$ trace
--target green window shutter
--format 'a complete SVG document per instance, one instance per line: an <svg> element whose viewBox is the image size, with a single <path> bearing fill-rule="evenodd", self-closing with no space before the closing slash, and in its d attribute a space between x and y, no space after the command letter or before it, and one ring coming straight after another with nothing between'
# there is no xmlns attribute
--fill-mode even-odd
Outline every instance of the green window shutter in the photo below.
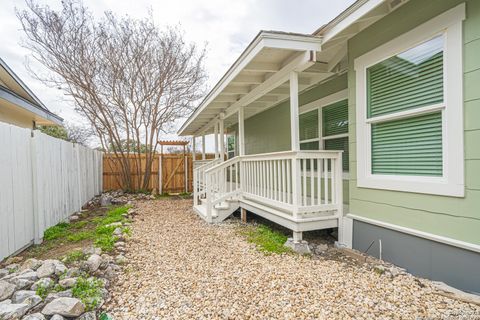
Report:
<svg viewBox="0 0 480 320"><path fill-rule="evenodd" d="M318 110L313 110L311 111L300 115L299 118L300 141L305 140L311 139L318 138Z"/></svg>
<svg viewBox="0 0 480 320"><path fill-rule="evenodd" d="M348 137L342 137L344 138L329 139L324 142L325 146L325 150L342 150L344 151L342 155L342 161L343 171L349 171L349 148Z"/></svg>
<svg viewBox="0 0 480 320"><path fill-rule="evenodd" d="M337 102L330 105L322 108L323 136L327 136L348 133L348 100L344 100Z"/></svg>
<svg viewBox="0 0 480 320"><path fill-rule="evenodd" d="M372 164L372 174L379 174L411 175L430 176L442 176L442 116L441 112L436 112L431 114L416 116L409 118L378 123L371 126L372 144L371 154Z"/></svg>
<svg viewBox="0 0 480 320"><path fill-rule="evenodd" d="M441 103L443 99L443 36L438 36L415 47L394 56L368 68L367 71L367 113L369 118L382 115L389 114L415 108Z"/></svg>

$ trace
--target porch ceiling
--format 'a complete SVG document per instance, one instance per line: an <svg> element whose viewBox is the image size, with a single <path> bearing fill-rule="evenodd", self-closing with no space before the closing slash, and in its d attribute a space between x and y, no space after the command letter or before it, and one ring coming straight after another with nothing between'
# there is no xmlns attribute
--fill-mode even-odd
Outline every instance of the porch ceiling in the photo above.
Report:
<svg viewBox="0 0 480 320"><path fill-rule="evenodd" d="M224 113L226 117L237 111L239 106L245 106L245 117L249 117L256 113L289 97L288 78L290 71L307 71L301 74L299 81L300 88L311 86L327 76L326 65L315 60L320 48L321 38L317 36L268 31L261 31L200 105L179 131L179 135L195 135L212 133L212 124L218 117L220 113Z"/></svg>

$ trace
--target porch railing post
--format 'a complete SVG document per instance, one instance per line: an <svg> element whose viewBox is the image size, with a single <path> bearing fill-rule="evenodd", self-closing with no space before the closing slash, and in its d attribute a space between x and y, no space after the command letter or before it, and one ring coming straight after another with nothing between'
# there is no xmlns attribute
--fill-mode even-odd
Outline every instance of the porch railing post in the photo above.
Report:
<svg viewBox="0 0 480 320"><path fill-rule="evenodd" d="M335 191L336 197L337 213L340 219L343 215L343 173L342 158L343 156L342 151L339 151L337 157L335 161L337 162L335 168L335 186L336 190Z"/></svg>
<svg viewBox="0 0 480 320"><path fill-rule="evenodd" d="M205 154L206 149L205 134L203 134L202 137L202 160L206 160L206 152Z"/></svg>
<svg viewBox="0 0 480 320"><path fill-rule="evenodd" d="M212 187L213 189L212 182L212 174L206 174L205 188L206 196L206 210L207 220L208 222L212 222Z"/></svg>

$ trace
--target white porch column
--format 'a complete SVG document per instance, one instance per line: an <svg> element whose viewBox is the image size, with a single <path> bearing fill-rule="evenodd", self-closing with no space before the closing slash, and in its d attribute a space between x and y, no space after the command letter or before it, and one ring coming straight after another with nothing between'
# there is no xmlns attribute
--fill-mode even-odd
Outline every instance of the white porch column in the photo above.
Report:
<svg viewBox="0 0 480 320"><path fill-rule="evenodd" d="M203 134L202 137L202 160L205 160L206 159L206 155L205 151L206 149L205 134Z"/></svg>
<svg viewBox="0 0 480 320"><path fill-rule="evenodd" d="M214 127L214 137L215 155L215 159L218 159L219 155L218 144L218 122L215 122Z"/></svg>
<svg viewBox="0 0 480 320"><path fill-rule="evenodd" d="M297 151L300 149L299 144L299 114L298 91L298 72L292 71L290 74L290 113L291 135L291 151Z"/></svg>
<svg viewBox="0 0 480 320"><path fill-rule="evenodd" d="M222 162L224 161L225 157L225 141L224 114L222 114L220 115L219 126L220 145L220 157Z"/></svg>
<svg viewBox="0 0 480 320"><path fill-rule="evenodd" d="M196 159L196 137L194 136L192 136L192 161L195 161Z"/></svg>
<svg viewBox="0 0 480 320"><path fill-rule="evenodd" d="M240 157L245 155L245 150L244 123L244 108L243 106L239 108L238 115L238 140L239 138L238 145L238 149Z"/></svg>
<svg viewBox="0 0 480 320"><path fill-rule="evenodd" d="M299 116L298 93L298 73L293 70L290 74L290 113L291 135L291 151L299 151ZM291 164L292 168L292 195L293 215L294 219L298 217L298 208L301 204L301 174L300 169L301 169L299 161L294 157ZM297 240L300 238L301 240L301 233L299 234L294 235Z"/></svg>

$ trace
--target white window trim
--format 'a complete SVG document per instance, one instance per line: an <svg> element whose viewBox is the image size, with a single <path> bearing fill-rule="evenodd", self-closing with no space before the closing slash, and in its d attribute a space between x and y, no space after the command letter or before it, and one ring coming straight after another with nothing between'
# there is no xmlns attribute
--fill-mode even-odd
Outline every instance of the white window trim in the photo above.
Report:
<svg viewBox="0 0 480 320"><path fill-rule="evenodd" d="M462 22L465 18L465 4L463 3L453 8L400 36L355 59L354 64L356 75L356 102L357 181L359 187L393 190L460 197L464 197L464 158L463 135L463 72L462 61L463 43ZM371 124L386 119L384 115L367 120L366 73L367 68L432 38L437 35L444 33L444 100L443 104L396 113L393 118L405 117L414 114L431 112L435 110L442 110L443 177L436 177L388 175L371 174Z"/></svg>
<svg viewBox="0 0 480 320"><path fill-rule="evenodd" d="M231 151L232 153L233 151L234 157L237 156L237 140L236 131L232 131L227 134L226 145L226 147L227 157ZM228 138L229 136L233 136L234 138L234 146L233 150L229 150L228 147L229 146L228 142Z"/></svg>
<svg viewBox="0 0 480 320"><path fill-rule="evenodd" d="M319 149L322 150L324 149L324 141L326 140L340 138L349 137L349 133L327 136L323 137L323 129L322 108L330 105L337 102L348 99L348 89L345 89L303 105L299 107L299 115L304 114L310 112L314 110L318 110L318 138L307 139L299 141L299 144L311 142L319 142ZM343 172L343 179L347 180L350 177L349 172Z"/></svg>

